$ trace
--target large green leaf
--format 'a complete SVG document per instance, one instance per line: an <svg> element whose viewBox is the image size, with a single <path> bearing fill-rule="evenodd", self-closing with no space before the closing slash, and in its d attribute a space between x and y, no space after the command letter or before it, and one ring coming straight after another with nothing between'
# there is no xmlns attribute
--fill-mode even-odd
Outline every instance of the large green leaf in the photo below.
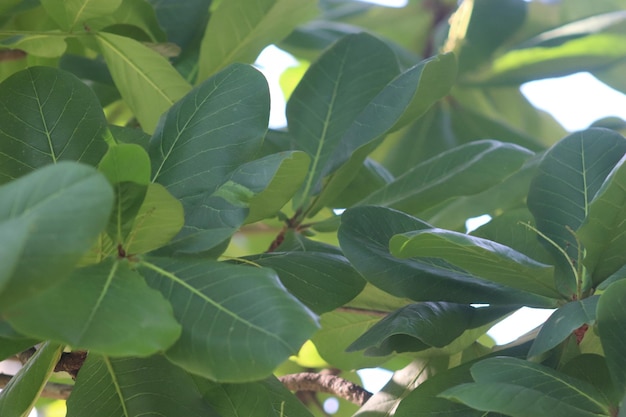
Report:
<svg viewBox="0 0 626 417"><path fill-rule="evenodd" d="M5 259L10 265L11 278L0 277L0 288L4 284L0 297L0 305L4 309L21 300L42 291L63 279L86 252L106 225L113 202L113 194L107 180L93 168L71 162L60 162L40 169L19 179L0 187L0 226L8 237L15 235L22 251L13 251L12 256L19 256L18 260ZM12 243L6 242L10 247Z"/></svg>
<svg viewBox="0 0 626 417"><path fill-rule="evenodd" d="M172 195L181 201L185 210L185 227L174 240L172 250L189 253L205 252L226 241L246 219L248 210L244 201L260 191L271 182L282 161L280 158L266 159L262 174L251 175L243 165L253 159L260 147L267 128L269 113L269 95L266 81L258 71L247 65L234 64L202 83L170 109L162 120L150 142L149 151L152 163L153 180L165 186ZM284 154L285 159L294 155Z"/></svg>
<svg viewBox="0 0 626 417"><path fill-rule="evenodd" d="M100 32L96 37L98 44L111 72L114 81L126 103L131 109L141 125L142 129L147 132L153 132L162 113L169 109L174 103L188 93L191 88L189 84L170 64L166 58L144 45L133 39L109 33Z"/></svg>
<svg viewBox="0 0 626 417"><path fill-rule="evenodd" d="M98 30L115 25L131 25L141 29L154 42L165 42L167 38L156 17L155 11L147 0L123 0L117 9L112 13L107 13L106 15L95 18L89 20L88 25L91 30Z"/></svg>
<svg viewBox="0 0 626 417"><path fill-rule="evenodd" d="M39 347L36 352L3 389L0 395L0 411L1 415L6 416L25 417L29 415L37 399L47 380L52 373L64 347L53 342L46 342Z"/></svg>
<svg viewBox="0 0 626 417"><path fill-rule="evenodd" d="M84 24L87 20L106 16L114 12L121 4L123 0L42 0L41 3L47 12L57 23L63 30L71 31Z"/></svg>
<svg viewBox="0 0 626 417"><path fill-rule="evenodd" d="M245 417L249 416L278 417L312 417L310 411L273 376L265 380L255 382L236 384L220 384L204 379L194 378L205 400L223 417Z"/></svg>
<svg viewBox="0 0 626 417"><path fill-rule="evenodd" d="M35 34L24 31L22 34L18 34L8 37L0 35L0 50L7 48L20 50L39 57L50 58L56 58L62 56L65 52L67 48L64 33L57 31L49 31Z"/></svg>
<svg viewBox="0 0 626 417"><path fill-rule="evenodd" d="M96 165L108 148L103 138L106 131L106 121L98 100L91 89L71 74L49 67L32 67L11 76L0 84L0 157L0 184L19 177L44 165L64 160L73 160Z"/></svg>
<svg viewBox="0 0 626 417"><path fill-rule="evenodd" d="M435 258L440 259L463 270L476 277L481 278L507 286L551 298L560 298L559 294L554 287L553 276L554 270L553 266L540 263L506 246L492 241L442 229L424 229L393 236L389 243L391 253L395 256L402 258Z"/></svg>
<svg viewBox="0 0 626 417"><path fill-rule="evenodd" d="M181 203L168 192L162 185L153 183L148 186L142 205L138 211L131 229L124 243L123 247L129 255L146 253L159 248L168 243L182 229L184 222L184 211Z"/></svg>
<svg viewBox="0 0 626 417"><path fill-rule="evenodd" d="M332 140L325 144L320 141L320 147L327 147L322 152L331 152L321 175L325 176L337 169L323 190L310 214L315 213L328 202L334 200L350 183L358 175L359 169L366 157L384 137L388 131L399 128L424 114L432 104L447 94L454 80L456 73L456 62L453 54L445 54L425 60L403 72L391 81L368 103L341 137L334 145Z"/></svg>
<svg viewBox="0 0 626 417"><path fill-rule="evenodd" d="M590 203L613 168L626 152L626 140L619 134L611 130L595 128L572 134L553 146L545 155L531 184L528 196L528 207L535 218L538 229L567 253L569 259L564 259L563 255L551 245L546 245L555 255L557 266L563 271L563 279L557 280L557 286L564 295L576 294L579 288L571 272L571 260L579 263L579 248L574 233L581 225L589 213Z"/></svg>
<svg viewBox="0 0 626 417"><path fill-rule="evenodd" d="M198 80L202 81L218 71L235 62L252 63L264 47L270 44L278 42L287 36L295 27L314 16L317 12L317 3L312 0L231 0L221 2L217 8L212 14L204 35L200 49Z"/></svg>
<svg viewBox="0 0 626 417"><path fill-rule="evenodd" d="M275 274L269 269L226 264L213 261L187 261L155 258L143 263L142 271L151 286L160 290L173 306L175 316L183 327L182 337L165 353L169 359L190 372L215 380L225 382L244 382L262 378L268 375L283 361L296 352L317 327L315 316L286 292Z"/></svg>
<svg viewBox="0 0 626 417"><path fill-rule="evenodd" d="M180 335L181 327L174 319L171 305L163 297L159 292L148 287L142 277L135 271L130 268L127 262L110 260L103 263L78 270L62 282L19 304L8 310L5 315L11 324L22 333L42 339L51 339L74 347L112 356L147 356L164 350L173 344ZM72 299L72 303L68 305L67 299Z"/></svg>
<svg viewBox="0 0 626 417"><path fill-rule="evenodd" d="M145 359L129 358L113 359L95 354L89 354L79 373L72 394L67 402L67 417L82 417L86 415L94 417L133 417L143 415L157 415L163 417L178 417L182 415L190 417L215 417L219 416L204 401L191 376L172 364L162 356L153 356Z"/></svg>
<svg viewBox="0 0 626 417"><path fill-rule="evenodd" d="M586 249L584 261L585 265L593 275L593 282L598 283L620 269L626 262L626 255L623 250L626 245L626 207L626 156L624 156L612 170L591 202L587 216L577 233L579 238Z"/></svg>
<svg viewBox="0 0 626 417"><path fill-rule="evenodd" d="M359 115L371 101L399 72L393 52L381 41L369 35L362 33L345 37L324 53L308 70L292 94L287 105L287 116L290 132L293 136L299 149L304 150L311 158L310 172L303 189L302 198L304 199L319 191L319 183L322 177L327 175L348 159L351 153L346 146L353 150L357 147L350 143L342 143L343 137Z"/></svg>
<svg viewBox="0 0 626 417"><path fill-rule="evenodd" d="M513 417L519 417L543 415L547 413L554 416L588 417L602 415L610 416L609 405L605 403L605 397L591 385L541 365L519 359L499 357L484 360L472 366L471 371L475 383L464 384L447 390L440 395L445 398L454 399L479 410L500 412Z"/></svg>
<svg viewBox="0 0 626 417"><path fill-rule="evenodd" d="M511 174L517 171L533 153L519 146L488 140L484 140L460 146L421 163L364 199L361 204L385 205L413 213L419 212L454 197L476 194L500 183Z"/></svg>
<svg viewBox="0 0 626 417"><path fill-rule="evenodd" d="M274 252L246 258L259 265L274 269L285 287L304 304L317 314L328 312L345 304L358 295L365 285L365 281L343 256L334 254L311 251L292 251L288 252Z"/></svg>
<svg viewBox="0 0 626 417"><path fill-rule="evenodd" d="M367 349L365 353L371 355L383 356L396 352L425 350L431 347L441 348L449 344L462 335L466 330L478 327L498 319L513 309L507 307L487 308L475 308L468 305L440 302L427 302L423 303L412 304L397 310L382 319L349 346L346 351L353 351Z"/></svg>
<svg viewBox="0 0 626 417"><path fill-rule="evenodd" d="M585 324L592 324L596 318L596 308L598 301L598 296L594 296L582 300L569 302L554 312L546 321L543 325L532 346L528 354L531 357L539 355L555 347L569 336L577 329Z"/></svg>
<svg viewBox="0 0 626 417"><path fill-rule="evenodd" d="M566 363L558 370L580 380L588 382L596 388L602 395L606 397L606 403L613 404L619 404L623 393L618 391L612 382L611 374L604 356L597 354L589 354L587 353L576 356L571 360Z"/></svg>
<svg viewBox="0 0 626 417"><path fill-rule="evenodd" d="M166 33L167 39L184 49L188 48L194 41L196 37L202 36L204 30L209 16L209 10L212 0L188 0L182 3L178 0L148 0L155 12L160 26Z"/></svg>
<svg viewBox="0 0 626 417"><path fill-rule="evenodd" d="M410 259L400 259L392 255L389 250L389 241L395 235L425 229L431 229L430 225L406 214L388 208L365 206L347 210L342 216L342 224L339 230L339 241L346 256L354 266L369 282L395 296L406 297L416 301L446 301L460 303L523 304L547 307L554 305L554 301L531 293L519 291L501 284L477 277L441 259L430 258ZM541 271L547 268L540 265L536 270Z"/></svg>
<svg viewBox="0 0 626 417"><path fill-rule="evenodd" d="M626 359L623 353L626 342L626 280L621 280L610 285L600 297L597 309L597 319L599 335L602 342L602 346L613 382L618 392L623 393L626 391Z"/></svg>

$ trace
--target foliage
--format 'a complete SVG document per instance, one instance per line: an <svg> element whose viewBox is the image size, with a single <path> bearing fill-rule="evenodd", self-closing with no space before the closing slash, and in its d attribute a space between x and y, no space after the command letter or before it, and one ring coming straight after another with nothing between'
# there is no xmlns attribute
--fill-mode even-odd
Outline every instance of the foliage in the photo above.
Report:
<svg viewBox="0 0 626 417"><path fill-rule="evenodd" d="M346 0L197 0L182 2L171 0L10 0L0 6L0 360L37 345L37 351L0 395L2 416L27 416L59 361L75 352L88 351L67 404L67 416L323 416L311 396L304 405L272 376L328 368L350 380L358 369L381 365L396 372L391 382L361 408L342 401L337 416L626 416L626 283L625 220L626 186L626 140L617 131L596 127L568 135L549 115L532 107L518 91L522 82L586 70L624 93L625 3L620 0L543 2L510 0L412 0L401 10ZM264 47L274 43L300 60L299 70L284 72L287 127L269 129L270 97L266 78L251 64ZM484 332L521 306L557 309L543 327L508 346L494 346ZM464 229L465 219L488 213L493 221L468 235Z"/></svg>

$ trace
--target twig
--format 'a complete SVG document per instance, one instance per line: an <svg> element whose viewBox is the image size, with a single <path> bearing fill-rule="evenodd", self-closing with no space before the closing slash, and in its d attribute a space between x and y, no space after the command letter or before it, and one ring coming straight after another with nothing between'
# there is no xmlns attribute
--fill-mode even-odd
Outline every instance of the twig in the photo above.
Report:
<svg viewBox="0 0 626 417"><path fill-rule="evenodd" d="M54 383L48 382L50 383L46 383L40 395L41 397L64 400L68 399L74 386L66 384ZM12 378L12 375L0 374L0 388L5 388L9 382Z"/></svg>
<svg viewBox="0 0 626 417"><path fill-rule="evenodd" d="M286 375L278 378L290 391L311 391L329 393L350 401L360 406L362 406L373 394L360 386L336 376L317 373L304 372Z"/></svg>

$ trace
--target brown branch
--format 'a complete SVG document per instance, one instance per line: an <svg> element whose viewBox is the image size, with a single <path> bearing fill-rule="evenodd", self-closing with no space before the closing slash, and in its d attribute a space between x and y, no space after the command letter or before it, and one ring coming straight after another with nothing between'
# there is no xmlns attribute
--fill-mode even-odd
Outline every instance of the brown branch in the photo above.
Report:
<svg viewBox="0 0 626 417"><path fill-rule="evenodd" d="M360 386L336 376L317 373L304 372L286 375L278 378L290 391L311 391L329 393L361 406L373 395Z"/></svg>
<svg viewBox="0 0 626 417"><path fill-rule="evenodd" d="M87 356L87 351L73 351L71 352L63 352L54 370L56 372L67 372L75 379L85 360Z"/></svg>
<svg viewBox="0 0 626 417"><path fill-rule="evenodd" d="M27 55L24 51L17 49L6 49L4 50L0 50L0 61L11 61L18 60L23 58Z"/></svg>
<svg viewBox="0 0 626 417"><path fill-rule="evenodd" d="M68 399L74 386L70 385L57 383L50 383L46 383L40 395L41 397L64 400ZM5 388L9 382L12 378L12 375L0 374L0 389Z"/></svg>

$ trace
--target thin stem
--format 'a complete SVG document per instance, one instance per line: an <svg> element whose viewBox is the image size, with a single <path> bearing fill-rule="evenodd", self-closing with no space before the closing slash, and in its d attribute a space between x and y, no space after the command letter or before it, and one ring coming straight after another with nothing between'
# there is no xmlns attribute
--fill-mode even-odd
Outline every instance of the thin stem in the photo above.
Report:
<svg viewBox="0 0 626 417"><path fill-rule="evenodd" d="M360 386L337 376L318 373L302 372L304 373L289 374L278 378L286 388L292 391L311 391L329 393L352 402L353 403L362 406L373 394Z"/></svg>

